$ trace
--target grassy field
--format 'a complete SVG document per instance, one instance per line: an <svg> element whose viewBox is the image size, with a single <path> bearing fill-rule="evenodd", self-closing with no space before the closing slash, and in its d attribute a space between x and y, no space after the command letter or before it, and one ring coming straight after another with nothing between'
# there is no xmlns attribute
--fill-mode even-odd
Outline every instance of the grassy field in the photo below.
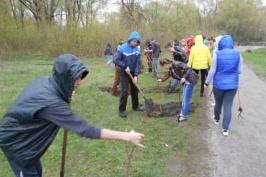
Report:
<svg viewBox="0 0 266 177"><path fill-rule="evenodd" d="M250 53L245 52L243 55L243 56L245 60L246 61L253 66L253 71L254 69L256 73L264 77L266 77L266 50L265 48L263 49L257 49L253 51Z"/></svg>
<svg viewBox="0 0 266 177"><path fill-rule="evenodd" d="M203 125L204 113L203 109L198 109L193 113L187 126L181 128L177 126L174 118L147 118L144 113L136 113L131 111L131 102L129 98L128 109L129 114L127 119L120 119L117 114L118 102L118 98L112 96L108 93L102 92L97 88L104 86L111 86L113 80L114 70L105 66L106 58L82 58L83 63L85 63L90 71L89 77L85 80L83 85L78 89L76 98L72 106L74 111L88 121L98 127L104 127L124 131L128 131L132 129L144 133L145 137L143 142L146 147L143 149L136 149L133 155L132 164L132 168L129 176L136 177L157 177L192 176L200 165L200 153L206 149L201 142L201 132ZM70 177L122 177L126 176L126 168L128 161L128 155L133 145L122 142L95 140L89 140L70 133L67 150L67 156L65 176ZM0 67L0 115L1 119L5 111L12 103L16 97L27 83L38 76L50 75L54 58L48 57L37 53L35 54L17 56L9 59L1 60ZM62 129L46 153L42 158L44 177L55 177L59 176L62 136ZM157 102L165 102L178 99L177 94L154 93L148 93L147 96L152 98ZM12 177L13 175L1 150L0 153L0 177ZM141 74L140 84L146 89L151 89L157 86L157 82L151 79L150 74ZM199 104L201 108L204 108L204 100L195 95L192 101ZM167 84L162 84L159 86L164 86ZM140 99L142 104L144 100Z"/></svg>

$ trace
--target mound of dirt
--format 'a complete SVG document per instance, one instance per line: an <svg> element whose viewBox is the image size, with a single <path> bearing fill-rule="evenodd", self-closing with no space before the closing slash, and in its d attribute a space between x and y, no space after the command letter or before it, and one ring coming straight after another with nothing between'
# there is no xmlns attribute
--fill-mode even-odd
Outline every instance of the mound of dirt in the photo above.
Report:
<svg viewBox="0 0 266 177"><path fill-rule="evenodd" d="M153 100L149 99L148 98L145 102L145 109L147 116L152 117L167 117L176 116L179 112L180 114L181 104L182 106L181 102L171 102L159 104L153 102ZM196 105L192 103L191 105L190 112L194 112Z"/></svg>
<svg viewBox="0 0 266 177"><path fill-rule="evenodd" d="M179 93L179 90L175 91L169 91L169 87L165 86L167 87L156 87L158 86L148 89L144 89L144 92L147 93L165 93L170 94L175 93ZM118 96L120 95L120 91L119 89L117 95L113 95L112 91L112 87L98 87L99 90L103 92L106 92L114 96Z"/></svg>
<svg viewBox="0 0 266 177"><path fill-rule="evenodd" d="M179 113L180 113L181 106L181 102L176 102L160 103L154 103L152 99L148 99L146 100L145 101L145 109L147 116L152 117L168 117L175 116ZM153 88L148 91L153 92L158 92L160 93L164 92L169 93L168 91L168 87L155 87ZM119 89L117 95L113 95L111 87L99 87L98 89L103 92L109 93L110 94L114 96L119 96ZM196 105L192 103L191 106L191 110L189 111L193 112L195 110L196 106ZM148 92L147 90L144 92Z"/></svg>

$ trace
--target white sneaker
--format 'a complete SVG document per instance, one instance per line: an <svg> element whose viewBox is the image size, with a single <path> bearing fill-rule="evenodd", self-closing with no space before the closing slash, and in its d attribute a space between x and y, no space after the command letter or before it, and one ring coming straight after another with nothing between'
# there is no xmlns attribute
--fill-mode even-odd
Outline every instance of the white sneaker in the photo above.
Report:
<svg viewBox="0 0 266 177"><path fill-rule="evenodd" d="M213 116L213 120L216 125L220 124L219 123L219 120L216 120L214 114Z"/></svg>
<svg viewBox="0 0 266 177"><path fill-rule="evenodd" d="M222 133L224 136L228 136L229 134L229 130L223 129Z"/></svg>
<svg viewBox="0 0 266 177"><path fill-rule="evenodd" d="M219 120L213 119L214 120L214 124L217 125L221 122L217 121Z"/></svg>
<svg viewBox="0 0 266 177"><path fill-rule="evenodd" d="M177 123L179 123L185 121L189 120L187 119L189 118L185 118L182 114L178 114L180 115L177 115L177 121L176 119Z"/></svg>

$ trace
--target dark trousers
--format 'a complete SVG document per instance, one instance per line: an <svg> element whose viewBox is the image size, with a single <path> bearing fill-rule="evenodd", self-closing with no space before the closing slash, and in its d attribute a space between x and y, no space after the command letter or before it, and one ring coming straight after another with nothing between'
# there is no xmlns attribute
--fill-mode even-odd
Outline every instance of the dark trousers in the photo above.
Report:
<svg viewBox="0 0 266 177"><path fill-rule="evenodd" d="M201 82L200 95L203 95L204 93L204 85L208 74L208 70L207 69L195 70L194 68L194 70L198 75L200 72L201 78Z"/></svg>
<svg viewBox="0 0 266 177"><path fill-rule="evenodd" d="M119 111L122 112L126 111L127 102L128 94L128 90L129 84L131 89L131 93L132 105L133 109L137 109L139 105L138 94L138 90L136 86L133 83L131 79L128 75L128 74L123 71L122 70L120 77L120 85L121 89L120 96Z"/></svg>
<svg viewBox="0 0 266 177"><path fill-rule="evenodd" d="M213 90L213 92L215 100L214 115L216 120L219 120L220 118L221 110L223 105L223 129L229 130L230 121L231 123L232 111L233 101L237 91L237 89L229 90L221 90L214 87Z"/></svg>
<svg viewBox="0 0 266 177"><path fill-rule="evenodd" d="M36 160L36 162L31 165L26 167L22 167L11 160L8 159L8 161L15 175L15 177L42 177L42 166L40 160Z"/></svg>

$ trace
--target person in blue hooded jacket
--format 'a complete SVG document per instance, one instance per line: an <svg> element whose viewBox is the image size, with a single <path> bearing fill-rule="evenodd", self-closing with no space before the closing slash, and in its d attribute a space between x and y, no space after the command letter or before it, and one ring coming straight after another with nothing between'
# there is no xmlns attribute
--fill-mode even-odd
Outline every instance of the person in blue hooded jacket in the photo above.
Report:
<svg viewBox="0 0 266 177"><path fill-rule="evenodd" d="M88 123L73 112L70 107L69 104L73 98L75 91L81 83L82 80L88 75L88 71L85 66L80 62L79 58L71 54L66 54L58 56L53 68L53 74L49 77L43 77L33 80L21 93L10 108L8 109L0 123L0 147L4 153L16 177L42 177L42 167L40 159L53 141L61 127L71 131L85 138L100 139L114 139L128 141L136 145L141 146L140 142L143 135L139 133L132 132L122 132L110 130L102 128L96 128Z"/></svg>
<svg viewBox="0 0 266 177"><path fill-rule="evenodd" d="M119 115L122 119L123 118L127 117L126 110L128 94L128 89L130 83L131 90L132 106L134 111L143 111L139 106L138 92L138 88L133 84L138 82L138 77L140 73L140 58L141 54L139 44L140 46L141 37L138 32L133 32L128 36L128 41L124 43L121 47L119 47L116 55L114 61L114 63L118 65L120 69L120 94L119 111ZM133 76L133 80L129 77L129 73Z"/></svg>
<svg viewBox="0 0 266 177"><path fill-rule="evenodd" d="M222 132L225 136L229 135L229 128L231 120L232 115L232 111L233 101L239 86L239 74L241 73L243 60L240 53L234 49L234 45L232 37L229 35L224 35L221 39L218 45L218 50L213 55L213 60L211 68L209 74L205 83L205 87L207 87L209 83L213 80L213 91L215 99L214 116L214 123L219 124L221 112L223 106L223 128Z"/></svg>

